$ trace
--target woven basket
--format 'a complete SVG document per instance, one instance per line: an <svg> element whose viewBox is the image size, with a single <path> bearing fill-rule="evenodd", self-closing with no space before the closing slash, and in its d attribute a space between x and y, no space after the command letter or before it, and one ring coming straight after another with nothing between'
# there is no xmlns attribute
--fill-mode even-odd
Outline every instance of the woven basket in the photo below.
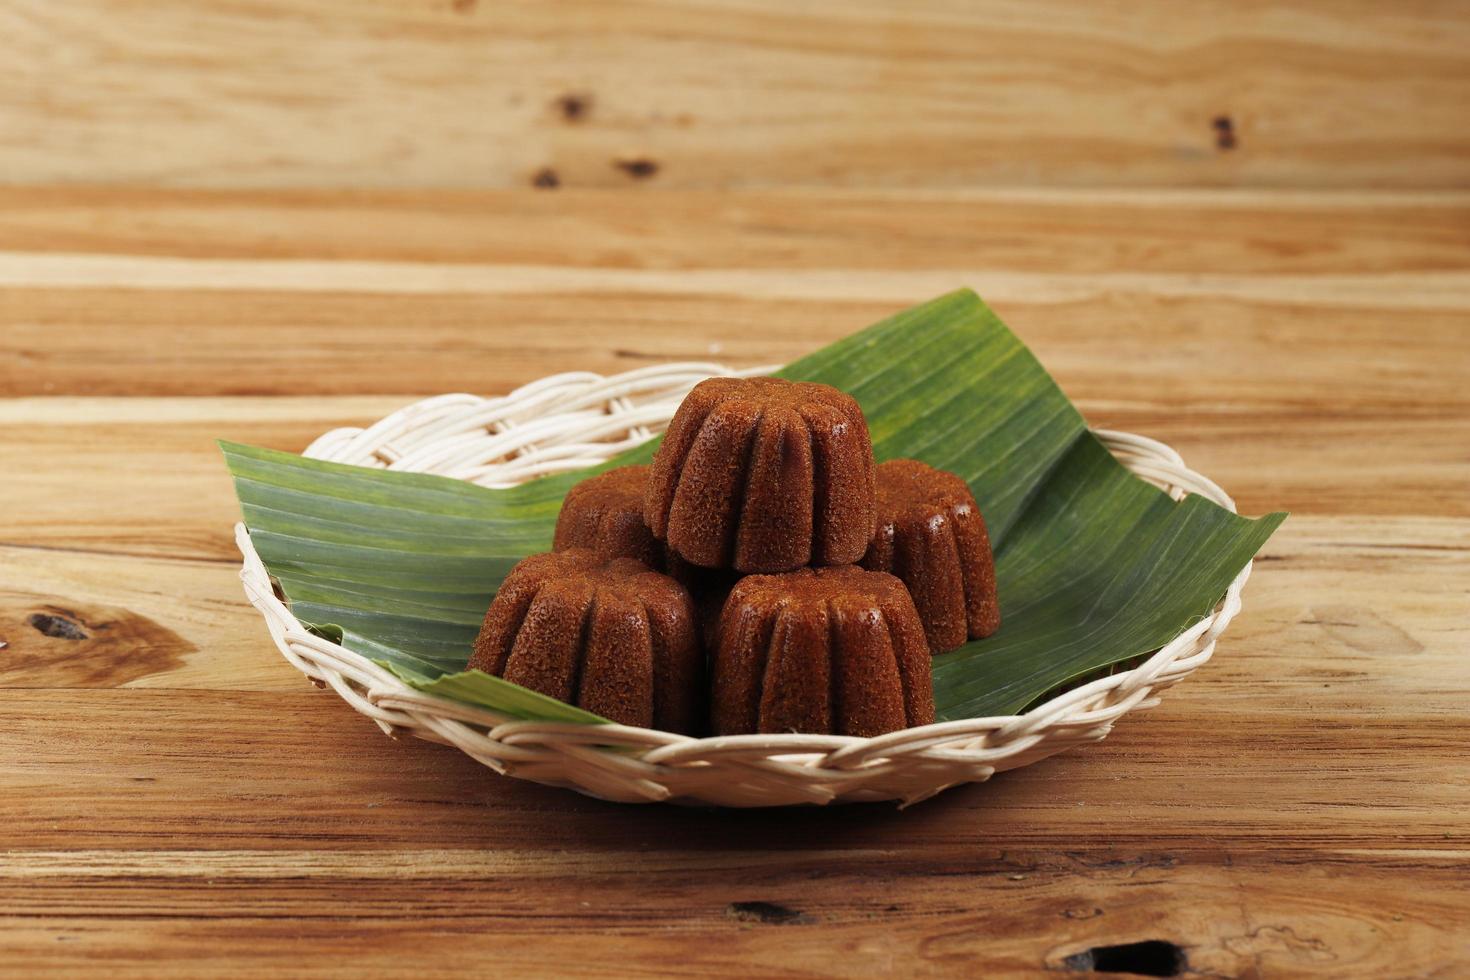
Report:
<svg viewBox="0 0 1470 980"><path fill-rule="evenodd" d="M1157 704L1157 695L1209 660L1219 636L1240 608L1240 593L1252 567L1247 564L1214 610L1137 666L1076 687L1023 714L949 721L872 738L793 734L695 738L635 727L522 721L414 690L378 664L307 631L277 594L243 524L236 527L244 588L286 659L320 686L328 686L393 737L406 733L456 747L498 772L622 802L667 801L741 807L888 800L911 804L955 785L986 780L996 772L1024 766L1079 744L1101 740L1124 713ZM339 429L321 436L304 455L368 467L439 474L493 487L596 464L661 432L685 393L701 379L714 375L769 373L769 368L739 373L714 364L682 363L606 377L584 372L554 375L495 399L453 393L412 404L365 429ZM1176 451L1154 440L1119 432L1096 433L1126 467L1178 499L1195 492L1233 511L1233 501L1210 480L1188 469Z"/></svg>

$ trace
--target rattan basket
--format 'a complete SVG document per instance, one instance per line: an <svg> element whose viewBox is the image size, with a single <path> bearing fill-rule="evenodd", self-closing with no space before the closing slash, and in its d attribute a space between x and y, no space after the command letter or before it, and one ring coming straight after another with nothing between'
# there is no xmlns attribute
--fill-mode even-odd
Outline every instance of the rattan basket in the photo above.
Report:
<svg viewBox="0 0 1470 980"><path fill-rule="evenodd" d="M766 806L888 800L911 804L959 784L986 780L996 772L1025 766L1076 745L1101 740L1124 713L1157 704L1157 695L1209 660L1218 638L1240 607L1240 593L1252 567L1247 563L1213 611L1135 667L1071 689L1024 714L949 721L872 738L788 734L698 738L639 728L522 721L417 691L376 663L307 631L277 594L243 524L236 527L244 588L285 658L318 685L329 687L393 737L405 733L454 746L498 772L622 802L664 801L725 806ZM663 430L686 391L706 376L741 373L713 364L680 363L604 377L584 371L547 377L497 399L452 393L410 405L365 429L336 429L307 448L306 456L370 467L439 474L490 486L504 486L601 462ZM1096 432L1125 467L1178 498L1195 492L1233 511L1233 501L1211 481L1187 468L1176 451L1154 440L1119 432Z"/></svg>

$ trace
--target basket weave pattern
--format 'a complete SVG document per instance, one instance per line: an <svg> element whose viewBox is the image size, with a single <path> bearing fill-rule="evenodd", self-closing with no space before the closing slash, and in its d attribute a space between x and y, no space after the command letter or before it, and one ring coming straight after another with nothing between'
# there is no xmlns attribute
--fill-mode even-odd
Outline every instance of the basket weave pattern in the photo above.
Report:
<svg viewBox="0 0 1470 980"><path fill-rule="evenodd" d="M1209 660L1218 638L1240 607L1240 593L1252 567L1247 564L1214 610L1137 666L1071 689L1026 713L937 723L872 738L788 734L695 738L635 727L522 721L417 691L368 659L308 632L277 594L243 524L236 527L244 588L286 659L320 686L327 686L393 737L406 733L456 747L498 772L624 802L668 801L733 806L761 806L883 800L913 803L959 784L986 780L997 771L1018 768L1083 743L1101 740L1124 713L1157 704L1158 694ZM691 386L712 375L769 373L769 367L740 373L714 364L681 363L638 370L610 377L583 372L550 376L497 399L452 393L412 404L365 429L335 429L312 443L305 456L364 466L444 475L495 488L600 463L662 431ZM1233 511L1234 503L1217 485L1189 469L1170 447L1137 435L1100 430L1096 433L1127 468L1176 498L1196 492Z"/></svg>

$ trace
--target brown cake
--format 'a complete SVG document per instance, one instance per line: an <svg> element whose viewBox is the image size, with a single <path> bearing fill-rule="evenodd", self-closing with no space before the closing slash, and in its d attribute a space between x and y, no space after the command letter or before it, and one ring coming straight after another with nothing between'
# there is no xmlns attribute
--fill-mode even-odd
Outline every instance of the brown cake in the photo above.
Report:
<svg viewBox="0 0 1470 980"><path fill-rule="evenodd" d="M920 620L906 589L896 577L847 565L745 577L736 584L723 609L714 664L712 727L720 735L791 732L872 736L934 721L929 649Z"/></svg>
<svg viewBox="0 0 1470 980"><path fill-rule="evenodd" d="M637 559L651 568L671 575L683 582L689 570L677 556L670 553L664 543L656 539L644 520L643 505L650 466L640 465L619 467L579 482L567 493L559 513L552 547L559 552L574 547L590 548L603 558L626 557Z"/></svg>
<svg viewBox="0 0 1470 980"><path fill-rule="evenodd" d="M519 562L505 579L485 617L468 666L575 705L618 723L691 734L700 726L703 701L702 663L690 595L679 583L631 558L602 558L589 549L576 548L531 556Z"/></svg>
<svg viewBox="0 0 1470 980"><path fill-rule="evenodd" d="M931 650L937 654L993 633L999 627L1000 617L993 560L985 523L968 486L962 478L910 458L887 461L876 468L878 518L876 535L862 563L868 569L893 573L905 582L922 620Z"/></svg>
<svg viewBox="0 0 1470 980"><path fill-rule="evenodd" d="M866 422L854 399L830 386L770 378L714 378L697 384L679 407L652 464L645 503L645 517L653 533L686 561L707 568L731 568L744 573L782 572L810 565L834 565L857 562L867 549L874 529L873 455Z"/></svg>

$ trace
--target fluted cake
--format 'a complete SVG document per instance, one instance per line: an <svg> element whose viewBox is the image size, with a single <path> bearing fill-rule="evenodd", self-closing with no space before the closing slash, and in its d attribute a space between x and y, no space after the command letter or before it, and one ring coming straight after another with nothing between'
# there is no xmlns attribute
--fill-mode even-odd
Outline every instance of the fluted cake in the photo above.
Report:
<svg viewBox="0 0 1470 980"><path fill-rule="evenodd" d="M691 570L653 535L644 518L644 500L650 467L644 464L615 468L575 484L563 499L554 534L553 549L559 551L575 547L590 548L603 558L626 557L637 559L654 570L664 572L683 582Z"/></svg>
<svg viewBox="0 0 1470 980"><path fill-rule="evenodd" d="M703 666L690 595L679 583L630 557L605 558L586 548L532 555L517 564L503 582L486 615L468 665L623 724L692 734L701 728L704 703Z"/></svg>
<svg viewBox="0 0 1470 980"><path fill-rule="evenodd" d="M737 583L723 606L713 667L712 728L718 735L789 732L872 736L934 721L929 649L922 624L904 585L894 576L847 565L745 577Z"/></svg>
<svg viewBox="0 0 1470 980"><path fill-rule="evenodd" d="M913 459L890 460L876 467L877 531L862 564L867 569L892 573L905 583L921 619L932 651L937 654L991 634L999 627L1000 616L993 559L985 523L968 485L960 477Z"/></svg>
<svg viewBox="0 0 1470 980"><path fill-rule="evenodd" d="M866 549L874 527L873 454L865 419L854 398L827 385L770 378L715 378L699 383L680 405L654 459L645 500L645 517L654 534L690 563L707 568L732 568L743 573L772 573L813 565L835 565L858 561Z"/></svg>

